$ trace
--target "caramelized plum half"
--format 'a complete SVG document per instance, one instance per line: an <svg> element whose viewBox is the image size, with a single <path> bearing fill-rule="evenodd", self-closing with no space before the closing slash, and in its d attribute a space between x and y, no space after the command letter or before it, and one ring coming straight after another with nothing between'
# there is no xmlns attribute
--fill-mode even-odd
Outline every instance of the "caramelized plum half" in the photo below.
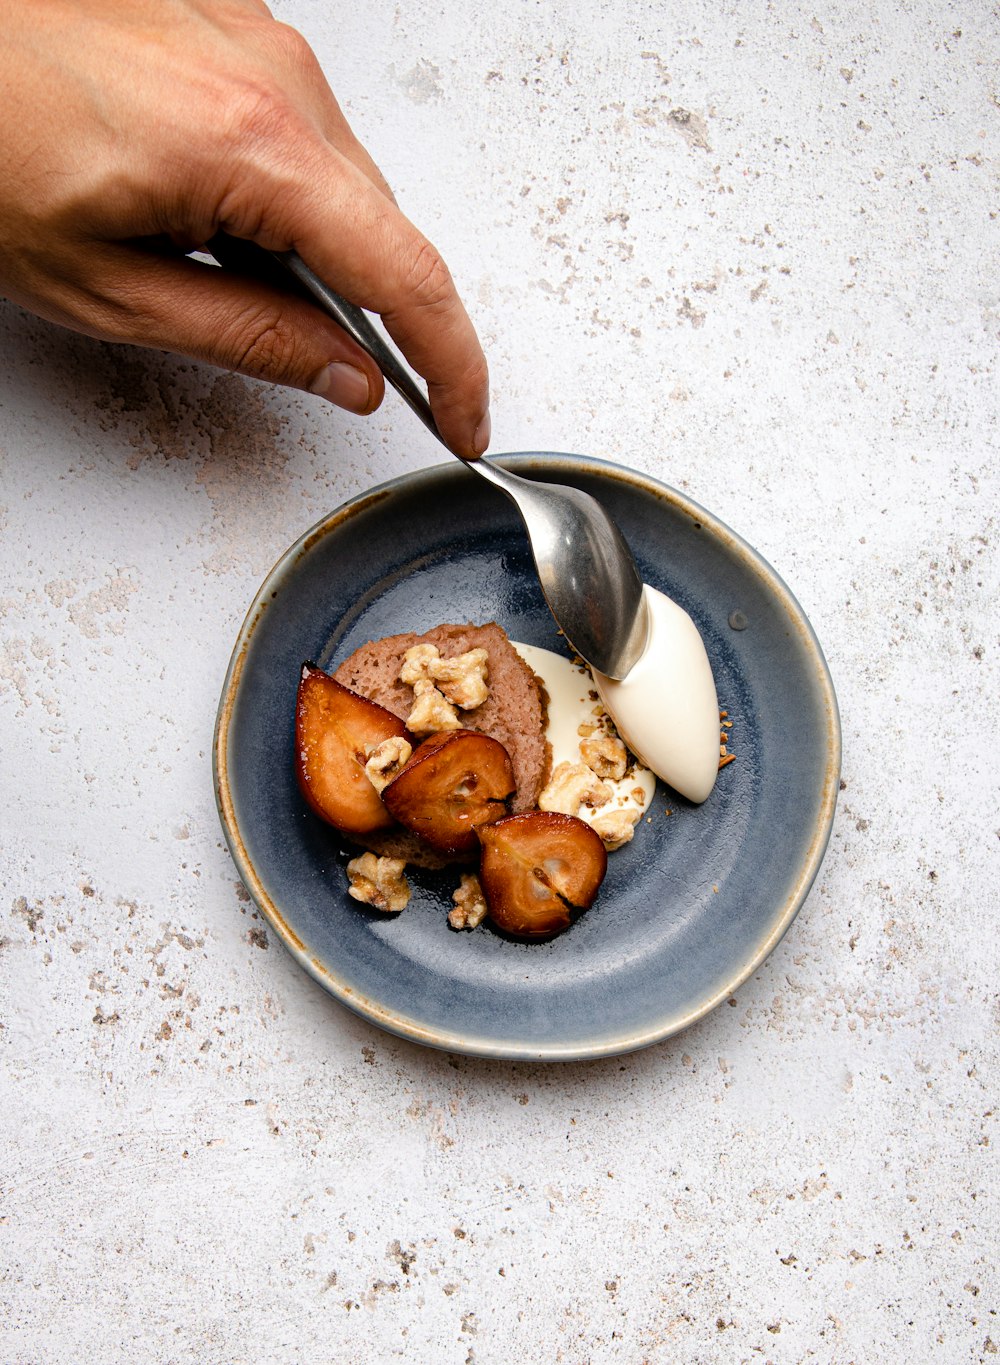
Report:
<svg viewBox="0 0 1000 1365"><path fill-rule="evenodd" d="M417 748L408 762L382 792L382 800L395 819L441 852L454 855L472 852L476 847L476 827L506 815L508 801L516 787L513 768L506 748L498 741L480 732L460 729L429 737Z"/></svg>
<svg viewBox="0 0 1000 1365"><path fill-rule="evenodd" d="M309 662L302 667L296 706L296 771L303 796L317 815L346 834L359 836L392 826L394 822L365 771L367 752L389 737L409 737L405 724L388 710L346 688Z"/></svg>
<svg viewBox="0 0 1000 1365"><path fill-rule="evenodd" d="M551 812L534 811L505 818L480 828L478 834L482 847L480 878L490 917L499 929L518 938L535 940L552 937L569 927L580 914L592 905L607 870L607 855L601 838L588 824L574 816Z"/></svg>

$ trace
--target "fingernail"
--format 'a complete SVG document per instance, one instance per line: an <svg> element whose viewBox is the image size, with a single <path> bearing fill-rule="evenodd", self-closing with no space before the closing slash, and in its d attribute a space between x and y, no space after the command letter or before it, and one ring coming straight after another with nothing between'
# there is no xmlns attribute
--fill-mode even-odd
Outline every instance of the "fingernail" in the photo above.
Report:
<svg viewBox="0 0 1000 1365"><path fill-rule="evenodd" d="M483 454L489 446L491 435L491 415L487 412L482 419L476 429L473 439L473 452L478 456Z"/></svg>
<svg viewBox="0 0 1000 1365"><path fill-rule="evenodd" d="M369 410L371 398L368 378L363 372L350 364L339 362L326 365L319 373L310 387L311 392L330 401L336 405L355 413L362 414Z"/></svg>

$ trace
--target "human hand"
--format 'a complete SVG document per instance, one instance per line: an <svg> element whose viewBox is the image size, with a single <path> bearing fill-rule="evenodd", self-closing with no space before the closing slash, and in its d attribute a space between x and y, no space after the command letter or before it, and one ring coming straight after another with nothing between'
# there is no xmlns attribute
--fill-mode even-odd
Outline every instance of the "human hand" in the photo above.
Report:
<svg viewBox="0 0 1000 1365"><path fill-rule="evenodd" d="M466 458L483 453L489 440L487 367L479 342L440 255L400 211L376 166L351 131L308 45L297 32L275 21L260 0L0 0L4 39L0 55L0 103L5 125L0 147L0 292L39 315L94 337L176 351L251 376L315 392L357 413L376 409L385 389L375 363L315 306L297 296L187 257L220 229L274 251L295 249L318 275L350 301L378 314L414 369L424 376L438 428L450 448Z"/></svg>

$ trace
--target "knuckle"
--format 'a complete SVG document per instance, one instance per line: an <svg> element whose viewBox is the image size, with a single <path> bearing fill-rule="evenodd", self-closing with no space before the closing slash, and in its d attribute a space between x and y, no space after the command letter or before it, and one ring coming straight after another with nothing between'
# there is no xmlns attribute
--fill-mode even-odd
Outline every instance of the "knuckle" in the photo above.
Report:
<svg viewBox="0 0 1000 1365"><path fill-rule="evenodd" d="M298 30L291 25L278 21L270 21L267 27L268 40L272 50L290 66L297 69L308 68L313 69L318 63L310 44Z"/></svg>
<svg viewBox="0 0 1000 1365"><path fill-rule="evenodd" d="M418 244L405 273L405 286L414 296L419 306L434 310L451 301L454 291L451 274L441 256L429 241L422 240Z"/></svg>
<svg viewBox="0 0 1000 1365"><path fill-rule="evenodd" d="M243 153L249 148L267 145L283 135L291 122L291 109L287 98L276 84L261 80L246 83L229 102L228 117L230 136L235 147Z"/></svg>
<svg viewBox="0 0 1000 1365"><path fill-rule="evenodd" d="M234 322L225 350L234 369L242 373L280 383L295 383L299 378L297 361L299 348L295 332L278 310L264 307L243 314Z"/></svg>
<svg viewBox="0 0 1000 1365"><path fill-rule="evenodd" d="M477 393L489 393L489 371L487 362L484 356L480 354L470 363L466 372L463 377L463 385L466 391Z"/></svg>
<svg viewBox="0 0 1000 1365"><path fill-rule="evenodd" d="M302 136L301 119L287 94L268 81L242 83L226 102L222 141L228 163L228 173L214 194L217 222L234 235L258 240L266 222L275 230L283 220L284 199L275 187L288 183L306 163L304 148L308 140ZM261 183L272 190L267 196L260 194Z"/></svg>

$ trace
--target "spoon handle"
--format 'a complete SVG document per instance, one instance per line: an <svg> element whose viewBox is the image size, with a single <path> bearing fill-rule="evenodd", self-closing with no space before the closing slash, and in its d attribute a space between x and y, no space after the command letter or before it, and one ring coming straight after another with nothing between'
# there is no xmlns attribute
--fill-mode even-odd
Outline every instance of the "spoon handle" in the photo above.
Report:
<svg viewBox="0 0 1000 1365"><path fill-rule="evenodd" d="M426 397L412 374L363 310L345 299L330 287L293 251L271 252L252 242L219 232L207 245L222 266L287 290L292 280L299 284L295 292L319 304L376 363L385 378L432 434L444 444ZM503 491L516 502L525 481L483 459L465 462L478 473Z"/></svg>
<svg viewBox="0 0 1000 1365"><path fill-rule="evenodd" d="M426 397L415 379L364 311L346 300L322 281L294 251L270 252L251 242L220 233L209 242L209 248L220 264L287 288L289 274L298 282L302 288L376 363L385 378L433 435L444 444Z"/></svg>
<svg viewBox="0 0 1000 1365"><path fill-rule="evenodd" d="M444 444L426 397L415 379L364 310L346 300L330 287L293 251L271 252L249 241L218 233L209 244L210 251L223 266L286 289L293 278L300 287L295 291L318 303L376 363L385 378L432 434ZM516 502L525 481L483 459L465 462L478 473L503 491Z"/></svg>

